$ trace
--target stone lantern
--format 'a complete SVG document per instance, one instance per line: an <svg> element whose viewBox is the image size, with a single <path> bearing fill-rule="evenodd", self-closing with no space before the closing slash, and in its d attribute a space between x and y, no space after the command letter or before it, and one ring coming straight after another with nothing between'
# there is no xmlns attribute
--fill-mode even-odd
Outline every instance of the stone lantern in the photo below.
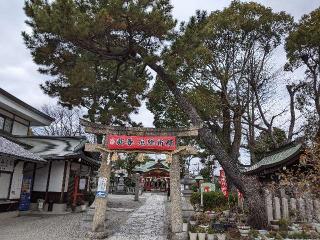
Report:
<svg viewBox="0 0 320 240"><path fill-rule="evenodd" d="M183 218L187 219L192 215L193 215L194 210L192 204L191 206L190 198L193 192L192 188L191 187L195 180L190 177L187 173L181 181L181 185L183 186L182 195L183 195L182 200L182 208Z"/></svg>
<svg viewBox="0 0 320 240"><path fill-rule="evenodd" d="M189 197L189 199L193 191L191 188L192 184L194 183L194 179L193 179L188 175L190 174L186 174L182 180L181 179L181 184L183 187L182 193L184 197Z"/></svg>

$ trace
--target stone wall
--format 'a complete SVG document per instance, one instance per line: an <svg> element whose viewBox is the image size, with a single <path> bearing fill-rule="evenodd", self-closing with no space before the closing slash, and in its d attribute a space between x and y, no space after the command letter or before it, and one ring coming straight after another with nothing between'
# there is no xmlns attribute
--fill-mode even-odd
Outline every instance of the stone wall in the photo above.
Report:
<svg viewBox="0 0 320 240"><path fill-rule="evenodd" d="M287 219L293 222L320 222L320 203L319 199L313 199L309 197L304 197L294 198L281 194L281 196L277 196L267 191L266 194L266 202L265 200L266 207L266 211L268 218L269 223L272 220Z"/></svg>

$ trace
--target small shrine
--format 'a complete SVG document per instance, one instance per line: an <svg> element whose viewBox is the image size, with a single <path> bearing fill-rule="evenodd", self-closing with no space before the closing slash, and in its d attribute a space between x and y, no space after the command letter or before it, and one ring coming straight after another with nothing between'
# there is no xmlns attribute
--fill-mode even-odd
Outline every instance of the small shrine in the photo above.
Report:
<svg viewBox="0 0 320 240"><path fill-rule="evenodd" d="M143 187L145 191L160 191L164 192L168 190L169 189L170 179L170 169L168 163L164 160L159 159L157 160L151 160L142 165L139 166L134 169L134 172L139 173L140 173L140 181L143 183Z"/></svg>

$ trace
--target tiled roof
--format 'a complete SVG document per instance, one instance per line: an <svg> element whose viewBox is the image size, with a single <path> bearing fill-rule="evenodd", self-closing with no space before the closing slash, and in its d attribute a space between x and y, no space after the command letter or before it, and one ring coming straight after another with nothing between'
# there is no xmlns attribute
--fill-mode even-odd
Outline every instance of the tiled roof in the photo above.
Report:
<svg viewBox="0 0 320 240"><path fill-rule="evenodd" d="M142 165L136 167L133 171L140 172L147 172L154 169L158 169L157 165L161 164L163 167L159 168L162 169L168 170L169 168L168 163L163 160L151 160Z"/></svg>
<svg viewBox="0 0 320 240"><path fill-rule="evenodd" d="M84 137L69 137L47 136L17 136L16 138L21 142L31 146L30 151L37 154L46 159L51 159L51 158L55 159L60 158L71 157L75 155L79 155L79 154L87 141Z"/></svg>
<svg viewBox="0 0 320 240"><path fill-rule="evenodd" d="M85 137L70 137L48 136L29 136L25 137L20 135L17 139L22 142L26 144L31 146L30 151L39 155L47 160L56 160L61 159L76 158L78 157L97 166L101 164L98 161L90 157L85 155L83 150L85 145L88 141Z"/></svg>
<svg viewBox="0 0 320 240"><path fill-rule="evenodd" d="M16 159L29 161L38 162L47 162L37 154L33 153L32 152L25 149L21 146L5 138L0 136L0 155L7 157L11 157Z"/></svg>
<svg viewBox="0 0 320 240"><path fill-rule="evenodd" d="M275 166L284 163L294 157L299 153L302 151L302 145L300 142L299 144L295 144L285 148L282 150L278 151L263 158L262 160L255 164L251 166L244 169L243 172L249 173L252 172L261 170L266 168Z"/></svg>

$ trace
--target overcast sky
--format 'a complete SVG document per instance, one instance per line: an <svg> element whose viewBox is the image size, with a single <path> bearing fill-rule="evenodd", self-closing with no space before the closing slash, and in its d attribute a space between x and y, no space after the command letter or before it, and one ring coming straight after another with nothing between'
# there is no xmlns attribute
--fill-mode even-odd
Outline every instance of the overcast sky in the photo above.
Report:
<svg viewBox="0 0 320 240"><path fill-rule="evenodd" d="M24 0L9 0L11 1L0 0L0 30L1 34L0 41L0 87L6 90L20 99L39 109L43 104L50 103L55 104L56 100L44 95L38 85L43 82L46 77L37 73L37 66L33 63L29 52L24 45L21 35L21 31L25 30L26 26L24 22L26 18L23 11L23 6ZM174 6L173 15L180 21L187 20L198 9L210 11L221 9L229 5L231 0L173 0L172 3ZM272 8L276 11L286 11L292 15L298 20L302 15L311 11L320 6L320 0L262 0L256 1ZM142 107L139 114L135 119L143 122L145 126L152 126L152 114ZM278 56L283 59L285 56Z"/></svg>

